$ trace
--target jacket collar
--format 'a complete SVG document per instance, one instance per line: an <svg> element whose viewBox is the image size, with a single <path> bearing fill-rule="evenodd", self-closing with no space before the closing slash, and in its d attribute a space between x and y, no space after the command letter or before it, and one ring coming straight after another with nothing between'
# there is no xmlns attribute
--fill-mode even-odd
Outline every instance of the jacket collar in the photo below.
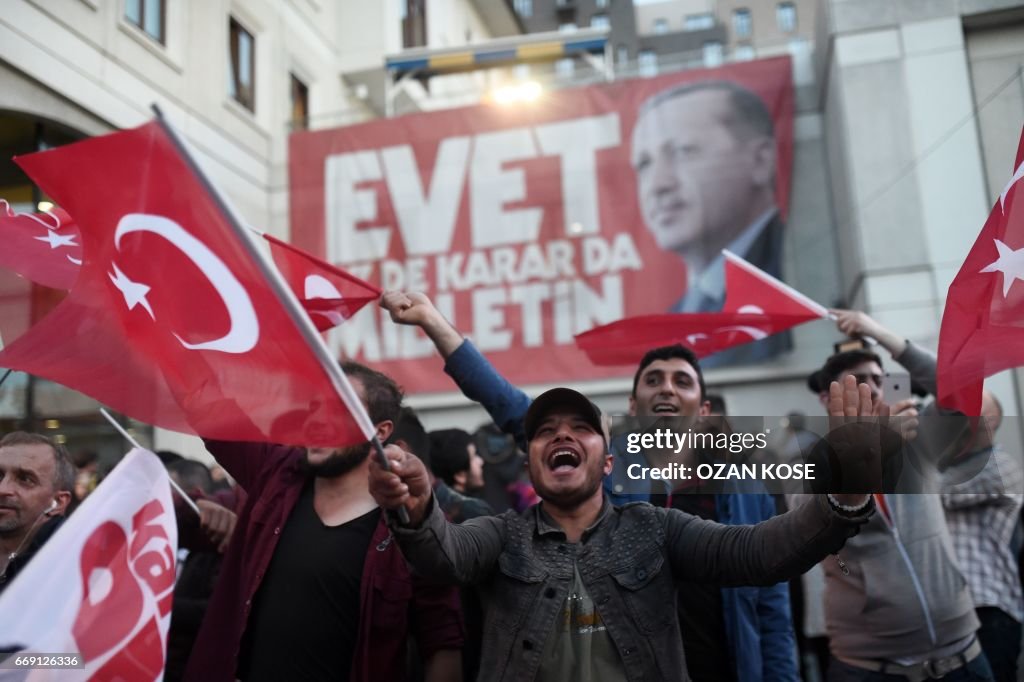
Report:
<svg viewBox="0 0 1024 682"><path fill-rule="evenodd" d="M539 503L533 506L535 529L537 534L543 536L552 534L565 535L564 530L545 512L541 503ZM603 496L602 507L597 517L593 523L584 530L582 537L582 541L586 541L590 534L600 526L605 519L611 512L613 507L610 502L606 492Z"/></svg>

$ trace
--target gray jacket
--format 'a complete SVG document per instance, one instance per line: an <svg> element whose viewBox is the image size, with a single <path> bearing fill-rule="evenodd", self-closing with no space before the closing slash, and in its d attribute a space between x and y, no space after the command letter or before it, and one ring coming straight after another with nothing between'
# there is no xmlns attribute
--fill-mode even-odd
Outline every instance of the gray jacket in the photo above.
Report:
<svg viewBox="0 0 1024 682"><path fill-rule="evenodd" d="M478 585L485 614L481 666L481 679L525 682L536 678L547 638L554 632L556 619L573 581L574 563L619 653L629 680L685 680L686 668L676 610L677 581L711 582L723 585L770 585L800 574L828 554L838 551L866 520L871 510L852 518L833 512L824 496L798 510L752 526L727 526L702 520L675 509L656 508L646 503L630 503L618 508L606 500L599 519L584 534L580 543L568 543L563 532L536 505L522 513L508 512L499 516L475 518L460 525L448 523L432 499L430 513L418 529L394 528L394 534L407 559L419 573L438 581Z"/></svg>
<svg viewBox="0 0 1024 682"><path fill-rule="evenodd" d="M850 540L840 554L847 570L836 560L826 560L823 564L827 578L825 600L827 628L832 653L841 658L870 659L891 659L922 656L966 637L977 629L978 623L966 581L956 564L951 537L947 528L940 494L886 494L895 528L890 529L881 513L876 513L856 537ZM933 393L935 385L935 358L911 343L898 360L918 383ZM901 489L936 489L934 482L901 480ZM935 472L906 467L903 476L931 478ZM922 414L935 414L934 406L929 406ZM943 443L935 442L928 447L941 448ZM922 452L925 459L937 456ZM933 434L922 434L922 440Z"/></svg>

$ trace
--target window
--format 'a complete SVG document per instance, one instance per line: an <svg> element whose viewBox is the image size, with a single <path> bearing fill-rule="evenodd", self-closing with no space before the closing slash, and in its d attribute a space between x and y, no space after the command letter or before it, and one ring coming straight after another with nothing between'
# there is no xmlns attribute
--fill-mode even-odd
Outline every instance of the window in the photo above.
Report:
<svg viewBox="0 0 1024 682"><path fill-rule="evenodd" d="M608 7L609 3L609 0L596 0L595 4L597 8L604 8Z"/></svg>
<svg viewBox="0 0 1024 682"><path fill-rule="evenodd" d="M742 45L737 45L734 51L734 56L737 61L749 61L755 59L755 49L750 45L744 44Z"/></svg>
<svg viewBox="0 0 1024 682"><path fill-rule="evenodd" d="M229 19L229 33L230 71L229 92L230 96L250 111L254 111L255 105L255 89L254 58L255 46L253 36L240 25L233 17Z"/></svg>
<svg viewBox="0 0 1024 682"><path fill-rule="evenodd" d="M702 48L702 55L704 66L709 67L713 67L721 65L724 60L724 52L722 43L718 41L710 41L705 43Z"/></svg>
<svg viewBox="0 0 1024 682"><path fill-rule="evenodd" d="M533 4L532 0L515 0L514 4L514 8L517 14L522 17L532 17L533 11Z"/></svg>
<svg viewBox="0 0 1024 682"><path fill-rule="evenodd" d="M656 18L653 23L653 30L655 34L663 34L668 33L669 27L668 20L664 18Z"/></svg>
<svg viewBox="0 0 1024 682"><path fill-rule="evenodd" d="M776 15L778 28L783 32L788 33L793 33L796 29L797 23L796 6L791 2L780 2L777 6Z"/></svg>
<svg viewBox="0 0 1024 682"><path fill-rule="evenodd" d="M567 79L571 78L574 73L574 61L572 57L559 59L556 63L556 73L560 78Z"/></svg>
<svg viewBox="0 0 1024 682"><path fill-rule="evenodd" d="M576 32L578 28L575 23L570 22L568 23L564 23L559 25L559 32L564 33L572 33Z"/></svg>
<svg viewBox="0 0 1024 682"><path fill-rule="evenodd" d="M610 21L608 15L604 14L596 14L591 17L590 26L594 28L610 29Z"/></svg>
<svg viewBox="0 0 1024 682"><path fill-rule="evenodd" d="M652 50L641 50L638 54L638 72L640 76L647 77L658 75L658 63L657 54Z"/></svg>
<svg viewBox="0 0 1024 682"><path fill-rule="evenodd" d="M738 39L746 38L750 37L752 30L752 21L751 14L749 9L742 8L734 10L733 19L733 25L734 37Z"/></svg>
<svg viewBox="0 0 1024 682"><path fill-rule="evenodd" d="M616 60L618 64L623 65L627 64L630 58L628 46L619 44L616 49Z"/></svg>
<svg viewBox="0 0 1024 682"><path fill-rule="evenodd" d="M708 13L702 13L704 14L688 15L684 18L684 30L689 31L706 30L714 27L715 21L713 14Z"/></svg>
<svg viewBox="0 0 1024 682"><path fill-rule="evenodd" d="M151 37L163 45L165 41L164 30L165 0L125 0L125 19L142 30Z"/></svg>
<svg viewBox="0 0 1024 682"><path fill-rule="evenodd" d="M421 47L427 45L426 32L426 0L402 0L402 31L404 48Z"/></svg>
<svg viewBox="0 0 1024 682"><path fill-rule="evenodd" d="M293 74L290 75L291 92L291 128L292 132L302 131L308 128L309 97L308 88L300 79Z"/></svg>

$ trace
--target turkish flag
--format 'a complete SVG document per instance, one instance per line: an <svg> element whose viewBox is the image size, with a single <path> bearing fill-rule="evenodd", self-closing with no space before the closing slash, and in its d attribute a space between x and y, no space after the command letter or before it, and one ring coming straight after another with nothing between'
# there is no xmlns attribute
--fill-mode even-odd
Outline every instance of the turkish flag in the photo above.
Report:
<svg viewBox="0 0 1024 682"><path fill-rule="evenodd" d="M152 452L137 449L130 452L53 535L0 596L0 649L17 651L13 657L37 654L77 653L80 662L75 669L47 670L0 670L0 680L156 680L162 677L174 587L177 531L168 478L162 463Z"/></svg>
<svg viewBox="0 0 1024 682"><path fill-rule="evenodd" d="M726 298L722 312L649 315L624 319L592 329L575 337L577 346L597 365L636 365L647 351L658 347L680 343L691 348L698 357L703 357L740 345L763 339L805 322L829 316L827 309L741 258L725 250Z"/></svg>
<svg viewBox="0 0 1024 682"><path fill-rule="evenodd" d="M1022 132L1012 176L993 208L977 239L949 288L940 330L937 372L937 391L940 405L974 417L980 414L982 386L985 378L1004 370L1024 365L1024 286L1016 283L1024 278L1024 200L1021 189L1024 178L1024 132Z"/></svg>
<svg viewBox="0 0 1024 682"><path fill-rule="evenodd" d="M273 259L279 270L319 331L326 331L350 318L366 304L379 298L381 294L380 289L283 241L264 233L264 238L269 242Z"/></svg>
<svg viewBox="0 0 1024 682"><path fill-rule="evenodd" d="M725 263L725 289L726 295L722 312L731 313L745 313L799 317L803 321L822 318L829 316L828 310L816 302L738 256L724 249Z"/></svg>
<svg viewBox="0 0 1024 682"><path fill-rule="evenodd" d="M0 350L0 364L66 385L139 420L165 428L220 439L262 441L303 445L343 445L367 440L365 410L353 394L342 399L337 377L328 373L287 307L285 288L273 289L243 239L249 238L206 187L159 122L19 158L20 166L78 222L84 261L71 293L44 319ZM89 173L68 173L69 168L88 169Z"/></svg>
<svg viewBox="0 0 1024 682"><path fill-rule="evenodd" d="M77 276L82 259L82 251L77 227L66 212L58 207L49 212L34 214L16 213L5 200L0 199L0 240L3 244L0 254L0 266L11 270L31 281L53 289L70 290Z"/></svg>

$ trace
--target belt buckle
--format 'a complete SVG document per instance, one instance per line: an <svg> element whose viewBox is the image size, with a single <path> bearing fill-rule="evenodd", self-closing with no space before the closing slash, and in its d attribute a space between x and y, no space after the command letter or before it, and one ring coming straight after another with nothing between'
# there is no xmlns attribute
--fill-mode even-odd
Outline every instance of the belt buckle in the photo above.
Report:
<svg viewBox="0 0 1024 682"><path fill-rule="evenodd" d="M925 661L923 665L923 670L929 679L939 679L962 666L957 664L960 663L960 656L953 656L944 658Z"/></svg>

